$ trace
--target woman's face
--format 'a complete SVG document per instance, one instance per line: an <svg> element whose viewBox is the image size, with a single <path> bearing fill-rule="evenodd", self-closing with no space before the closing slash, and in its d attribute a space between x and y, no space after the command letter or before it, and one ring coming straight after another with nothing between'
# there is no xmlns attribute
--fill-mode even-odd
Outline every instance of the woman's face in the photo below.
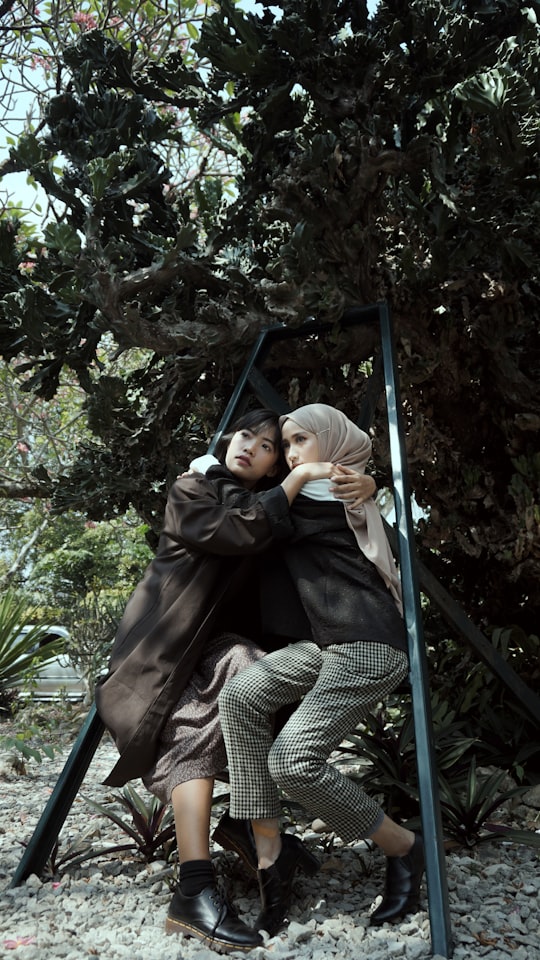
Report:
<svg viewBox="0 0 540 960"><path fill-rule="evenodd" d="M303 463L308 463L319 462L319 442L316 434L301 428L293 421L289 419L284 422L282 426L282 447L285 458L290 470Z"/></svg>
<svg viewBox="0 0 540 960"><path fill-rule="evenodd" d="M225 459L225 464L230 471L247 489L251 489L265 476L271 477L275 475L280 451L278 441L272 429L263 429L259 432L248 429L242 429L235 432L228 447Z"/></svg>

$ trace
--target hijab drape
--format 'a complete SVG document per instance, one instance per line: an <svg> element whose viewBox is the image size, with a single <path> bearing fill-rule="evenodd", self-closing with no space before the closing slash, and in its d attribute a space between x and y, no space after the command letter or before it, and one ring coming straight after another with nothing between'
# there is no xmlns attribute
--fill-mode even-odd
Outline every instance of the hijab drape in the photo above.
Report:
<svg viewBox="0 0 540 960"><path fill-rule="evenodd" d="M319 460L345 465L363 473L371 453L372 445L369 436L338 410L326 404L316 403L306 405L280 418L280 428L288 420L292 420L301 428L317 435L319 444ZM402 615L401 589L396 565L384 529L379 509L371 497L359 509L344 509L348 525L355 535L359 547L364 554L375 566L390 591L399 610Z"/></svg>

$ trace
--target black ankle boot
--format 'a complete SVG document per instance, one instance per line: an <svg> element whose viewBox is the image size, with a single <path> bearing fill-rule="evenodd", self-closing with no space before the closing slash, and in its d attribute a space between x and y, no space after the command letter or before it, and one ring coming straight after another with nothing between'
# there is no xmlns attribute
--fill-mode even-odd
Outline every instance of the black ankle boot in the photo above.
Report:
<svg viewBox="0 0 540 960"><path fill-rule="evenodd" d="M277 933L284 921L290 905L291 891L295 873L297 869L301 869L306 875L313 876L319 871L320 864L316 857L307 849L299 838L290 834L282 834L282 849L275 863L268 868L259 869L258 873L261 903L261 911L255 925L255 929L267 931L271 937Z"/></svg>
<svg viewBox="0 0 540 960"><path fill-rule="evenodd" d="M243 819L232 819L227 810L221 818L214 831L212 837L218 844L226 850L235 852L241 859L251 874L256 875L258 864L257 854L250 821Z"/></svg>
<svg viewBox="0 0 540 960"><path fill-rule="evenodd" d="M409 853L402 857L387 857L385 894L381 903L370 916L370 924L376 926L399 919L418 908L420 887L425 865L423 841L420 834L415 834L415 840Z"/></svg>

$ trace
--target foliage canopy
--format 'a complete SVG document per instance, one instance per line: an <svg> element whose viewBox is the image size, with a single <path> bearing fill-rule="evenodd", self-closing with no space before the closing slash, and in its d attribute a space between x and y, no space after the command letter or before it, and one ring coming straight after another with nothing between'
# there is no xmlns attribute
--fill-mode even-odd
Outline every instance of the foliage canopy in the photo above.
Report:
<svg viewBox="0 0 540 960"><path fill-rule="evenodd" d="M25 388L52 401L67 369L84 389L91 439L82 440L75 463L46 480L55 510L82 507L93 520L114 516L132 506L158 530L167 484L209 437L258 331L274 322L294 327L311 315L334 324L331 335L274 351L265 368L269 380L292 402L324 399L357 416L365 387L362 363L374 352L372 334L344 334L338 321L348 307L386 299L396 327L412 483L417 501L429 512L419 540L433 570L458 596L478 623L516 623L530 634L536 624L540 584L538 543L540 458L535 436L540 420L537 324L539 288L539 4L504 0L477 3L387 0L370 16L364 3L282 0L247 14L227 0L190 32L189 54L173 43L156 54L105 22L55 52L56 93L45 103L41 122L18 139L0 173L26 170L45 191L54 211L42 235L6 211L0 223L0 352L27 377ZM191 181L177 174L191 160L188 127L223 158L224 167L199 165ZM389 456L381 407L373 429L378 483L387 483ZM233 196L227 196L233 167L237 172Z"/></svg>

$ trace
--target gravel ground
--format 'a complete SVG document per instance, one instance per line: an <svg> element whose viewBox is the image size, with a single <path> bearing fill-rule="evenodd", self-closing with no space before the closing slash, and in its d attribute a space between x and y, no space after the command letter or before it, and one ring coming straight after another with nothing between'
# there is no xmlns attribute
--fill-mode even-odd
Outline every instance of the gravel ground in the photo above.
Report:
<svg viewBox="0 0 540 960"><path fill-rule="evenodd" d="M214 960L217 955L198 940L164 934L164 924L175 871L162 860L145 865L128 856L111 855L70 868L56 879L44 883L34 876L18 888L9 888L10 881L65 761L70 749L50 760L28 763L26 772L15 772L8 756L0 757L0 957L18 956L22 960L49 957L77 960L91 956L107 960ZM295 826L322 861L321 872L314 878L297 877L289 928L249 954L252 960L303 958L314 960L391 960L395 958L418 960L432 956L426 892L423 909L397 925L369 928L368 915L384 884L384 857L362 842L344 847L333 835L316 833L308 822ZM469 850L456 850L447 855L451 918L455 960L471 960L485 956L492 960L540 960L540 875L538 849L489 841ZM103 803L116 793L100 785L117 756L109 739L103 739L60 835L60 855L85 834L98 846L121 843L126 836L108 820L92 811L85 798ZM256 885L235 857L215 847L215 863L242 918L254 922L258 905ZM527 826L540 826L540 789L533 788L522 806L511 815ZM216 799L216 822L225 806ZM134 785L145 796L144 787Z"/></svg>

